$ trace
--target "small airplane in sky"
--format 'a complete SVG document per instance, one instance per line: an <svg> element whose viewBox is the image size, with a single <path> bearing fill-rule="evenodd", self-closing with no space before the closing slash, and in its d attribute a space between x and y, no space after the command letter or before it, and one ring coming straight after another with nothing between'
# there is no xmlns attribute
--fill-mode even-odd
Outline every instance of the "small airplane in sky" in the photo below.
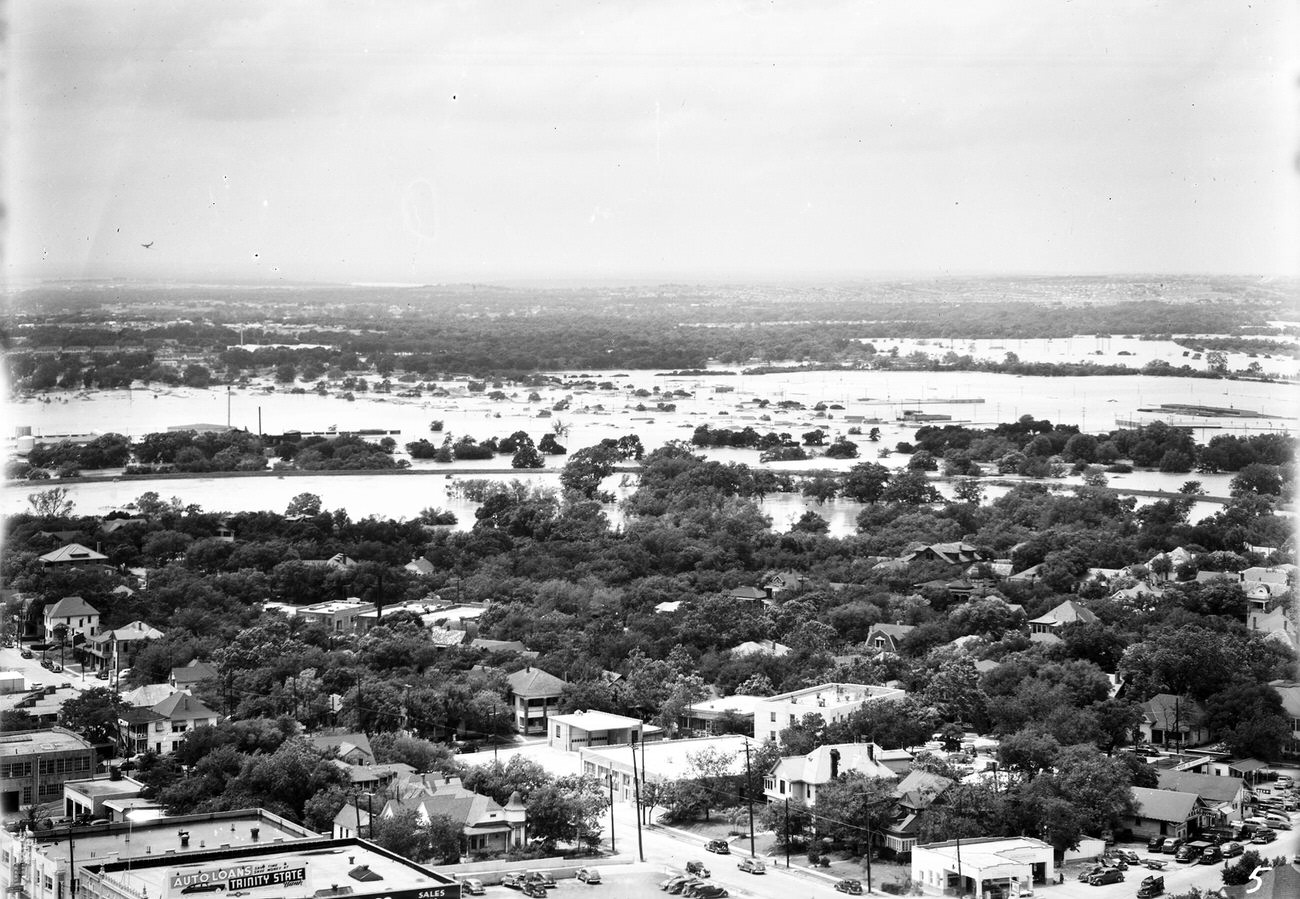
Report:
<svg viewBox="0 0 1300 899"><path fill-rule="evenodd" d="M148 249L152 247L154 243L154 241L150 241L152 242L140 244L142 247Z"/></svg>

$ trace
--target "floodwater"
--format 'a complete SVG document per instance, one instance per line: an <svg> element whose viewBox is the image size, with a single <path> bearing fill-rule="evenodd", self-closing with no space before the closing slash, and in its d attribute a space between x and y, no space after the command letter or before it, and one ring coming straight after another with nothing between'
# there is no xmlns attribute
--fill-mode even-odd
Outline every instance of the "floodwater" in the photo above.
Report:
<svg viewBox="0 0 1300 899"><path fill-rule="evenodd" d="M225 424L262 432L380 429L394 432L399 445L424 437L436 443L448 435L487 439L526 430L536 441L559 424L567 429L559 441L572 450L635 432L648 451L671 440L688 440L698 426L784 431L797 437L815 428L859 442L861 460L818 459L776 464L772 468L843 470L913 436L918 424L897 421L904 408L952 416L952 422L986 426L1028 415L1076 425L1093 434L1115 428L1115 418L1160 403L1188 403L1239 408L1280 416L1295 415L1297 386L1281 383L1147 377L1052 378L972 372L803 372L759 375L667 376L653 371L585 372L592 382L611 381L613 389L538 388L539 400L528 400L533 388L507 383L500 387L508 398L497 401L467 390L465 381L439 382L450 396L413 398L358 392L355 399L246 389L155 389L50 395L52 402L29 399L9 405L7 420L38 435L115 431L136 436L194 423ZM456 481L473 475L459 473L452 477L367 475L173 479L87 483L66 482L81 513L103 513L122 506L148 490L214 511L283 510L295 494L318 493L327 508L346 508L352 516L412 517L429 505L454 510L463 528L473 524L473 505L458 495ZM829 520L833 534L851 533L861 505L841 499L820 505L796 495L770 495L761 504L781 532L809 508ZM1187 479L1200 479L1210 494L1225 495L1230 475L1136 473L1111 477L1111 486L1174 491ZM548 457L548 469L517 475L537 484L554 485L565 457ZM3 511L22 511L33 484L5 487ZM757 450L702 450L709 458L759 465ZM456 470L508 468L509 456L490 461L456 463ZM624 494L631 486L616 475L605 487ZM907 456L896 454L878 461L894 468L905 464ZM1261 423L1262 429L1294 427L1293 419ZM1197 429L1195 436L1203 442L1223 430ZM1198 502L1194 517L1213 512L1214 504ZM418 461L412 467L440 471L438 463ZM881 441L869 443L865 433L878 426ZM779 409L782 401L803 403L804 409ZM429 431L435 418L445 423L442 433ZM659 402L676 404L673 411L655 411ZM516 475L484 475L505 480ZM1003 491L990 486L990 498Z"/></svg>

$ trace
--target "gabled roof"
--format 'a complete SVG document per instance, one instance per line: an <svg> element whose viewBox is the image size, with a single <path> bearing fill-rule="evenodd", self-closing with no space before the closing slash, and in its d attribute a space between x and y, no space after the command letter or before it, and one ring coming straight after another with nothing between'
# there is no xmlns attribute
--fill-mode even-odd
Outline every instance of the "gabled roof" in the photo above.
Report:
<svg viewBox="0 0 1300 899"><path fill-rule="evenodd" d="M839 744L828 744L818 747L807 755L783 757L776 764L773 770L774 775L792 782L803 782L817 785L831 782L832 750L839 751L838 772L857 771L872 777L896 778L896 774L878 758L879 748L867 743L843 743Z"/></svg>
<svg viewBox="0 0 1300 899"><path fill-rule="evenodd" d="M518 696L526 698L557 696L562 692L565 682L561 679L538 668L529 667L508 675L506 679L512 692Z"/></svg>
<svg viewBox="0 0 1300 899"><path fill-rule="evenodd" d="M126 724L148 723L166 719L163 715L150 708L132 706L119 711L118 716L119 721Z"/></svg>
<svg viewBox="0 0 1300 899"><path fill-rule="evenodd" d="M1205 801L1216 804L1231 802L1236 799L1245 786L1244 780L1238 777L1206 775L1174 770L1158 770L1158 789L1189 793L1195 793Z"/></svg>
<svg viewBox="0 0 1300 899"><path fill-rule="evenodd" d="M770 640L763 641L747 641L731 648L730 651L733 656L766 655L781 657L789 654L792 650L789 646Z"/></svg>
<svg viewBox="0 0 1300 899"><path fill-rule="evenodd" d="M215 667L205 661L195 659L181 667L174 667L171 671L171 680L178 684L191 684L218 677L219 673Z"/></svg>
<svg viewBox="0 0 1300 899"><path fill-rule="evenodd" d="M973 545L960 541L917 546L904 553L901 559L909 562L922 556L932 555L945 562L953 564L976 562L982 558L980 551Z"/></svg>
<svg viewBox="0 0 1300 899"><path fill-rule="evenodd" d="M1066 600L1042 616L1031 621L1030 624L1037 624L1062 625L1075 622L1094 623L1098 620L1096 615L1084 606L1073 600Z"/></svg>
<svg viewBox="0 0 1300 899"><path fill-rule="evenodd" d="M724 595L730 598L749 600L762 600L768 598L766 591L756 587L750 586L740 586L724 591Z"/></svg>
<svg viewBox="0 0 1300 899"><path fill-rule="evenodd" d="M58 602L44 610L44 616L46 620L53 618L91 616L96 616L101 613L79 596L68 596L62 598Z"/></svg>
<svg viewBox="0 0 1300 899"><path fill-rule="evenodd" d="M921 811L928 807L931 802L955 783L951 779L920 769L916 769L909 772L895 788L894 794L902 805L913 811Z"/></svg>
<svg viewBox="0 0 1300 899"><path fill-rule="evenodd" d="M108 557L77 543L72 543L40 556L38 560L45 564L54 564L78 562L92 562L107 561Z"/></svg>
<svg viewBox="0 0 1300 899"><path fill-rule="evenodd" d="M344 734L312 734L307 736L310 742L319 749L326 752L333 751L340 758L346 758L354 753L359 753L372 763L376 757L367 736L362 733L346 733Z"/></svg>
<svg viewBox="0 0 1300 899"><path fill-rule="evenodd" d="M1170 790L1132 787L1132 794L1137 806L1135 813L1138 817L1166 822L1183 823L1190 819L1199 800L1197 793L1178 792Z"/></svg>
<svg viewBox="0 0 1300 899"><path fill-rule="evenodd" d="M416 558L404 566L405 570L411 571L419 575L427 575L431 574L436 570L434 565L424 558Z"/></svg>
<svg viewBox="0 0 1300 899"><path fill-rule="evenodd" d="M527 651L525 645L520 641L495 640L481 637L471 641L470 648L493 652L518 652L523 653Z"/></svg>
<svg viewBox="0 0 1300 899"><path fill-rule="evenodd" d="M218 717L217 713L196 698L185 692L176 692L152 708L169 719L181 719L205 717Z"/></svg>
<svg viewBox="0 0 1300 899"><path fill-rule="evenodd" d="M1193 700L1167 693L1158 693L1141 704L1144 721L1165 730L1181 726L1195 726L1203 720L1204 710L1202 706Z"/></svg>
<svg viewBox="0 0 1300 899"><path fill-rule="evenodd" d="M467 635L467 631L449 629L440 627L431 627L429 630L429 636L432 643L437 646L442 647L460 646L463 643Z"/></svg>
<svg viewBox="0 0 1300 899"><path fill-rule="evenodd" d="M161 631L141 621L137 620L100 635L119 641L150 640L160 639L165 635Z"/></svg>
<svg viewBox="0 0 1300 899"><path fill-rule="evenodd" d="M121 693L122 700L131 706L151 709L176 692L169 684L149 684Z"/></svg>

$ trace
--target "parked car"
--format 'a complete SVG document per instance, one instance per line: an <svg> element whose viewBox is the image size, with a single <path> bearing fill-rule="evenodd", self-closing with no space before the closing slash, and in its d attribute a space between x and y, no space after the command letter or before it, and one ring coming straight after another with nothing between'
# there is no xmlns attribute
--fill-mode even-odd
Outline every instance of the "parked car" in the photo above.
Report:
<svg viewBox="0 0 1300 899"><path fill-rule="evenodd" d="M1124 873L1116 868L1108 868L1100 873L1094 875L1089 879L1088 883L1094 886L1122 882L1124 879Z"/></svg>
<svg viewBox="0 0 1300 899"><path fill-rule="evenodd" d="M1124 849L1114 849L1113 854L1117 857L1123 859L1127 864L1132 865L1140 863L1140 859L1135 851Z"/></svg>
<svg viewBox="0 0 1300 899"><path fill-rule="evenodd" d="M552 888L556 886L556 880L549 872L537 870L530 870L523 875L526 881L539 883L548 888Z"/></svg>
<svg viewBox="0 0 1300 899"><path fill-rule="evenodd" d="M533 897L533 899L544 899L547 895L547 889L543 884L533 881L525 881L522 885L522 894L527 897Z"/></svg>
<svg viewBox="0 0 1300 899"><path fill-rule="evenodd" d="M1220 851L1224 859L1232 858L1244 854L1244 847L1241 842L1235 841L1230 841L1225 843L1220 847Z"/></svg>
<svg viewBox="0 0 1300 899"><path fill-rule="evenodd" d="M1163 847L1167 838L1162 836L1157 836L1149 839L1147 846L1147 851L1153 853L1160 853L1164 851Z"/></svg>
<svg viewBox="0 0 1300 899"><path fill-rule="evenodd" d="M1101 873L1108 869L1102 865L1094 865L1084 869L1078 876L1078 880L1082 882L1088 882L1092 877Z"/></svg>
<svg viewBox="0 0 1300 899"><path fill-rule="evenodd" d="M862 883L856 879L847 878L837 881L834 885L835 890L851 895L863 895Z"/></svg>
<svg viewBox="0 0 1300 899"><path fill-rule="evenodd" d="M1163 876L1153 876L1155 875L1144 878L1137 892L1137 899L1150 899L1163 893L1164 891L1164 880Z"/></svg>
<svg viewBox="0 0 1300 899"><path fill-rule="evenodd" d="M96 679L103 681L107 681L109 677L108 673L105 671L100 671L95 674Z"/></svg>
<svg viewBox="0 0 1300 899"><path fill-rule="evenodd" d="M766 870L765 864L761 859L742 858L738 863L737 867L741 871L756 874L765 874Z"/></svg>
<svg viewBox="0 0 1300 899"><path fill-rule="evenodd" d="M461 882L463 891L466 895L477 896L485 894L485 889L481 880L474 878L467 878Z"/></svg>
<svg viewBox="0 0 1300 899"><path fill-rule="evenodd" d="M686 865L685 869L687 873L698 877L707 878L711 876L708 868L701 861L689 861Z"/></svg>
<svg viewBox="0 0 1300 899"><path fill-rule="evenodd" d="M1278 828L1287 830L1291 830L1291 822L1288 816L1276 813L1269 813L1264 816L1270 828Z"/></svg>
<svg viewBox="0 0 1300 899"><path fill-rule="evenodd" d="M686 891L696 885L704 882L697 878L689 877L685 877L668 888L667 892L672 895L686 895Z"/></svg>
<svg viewBox="0 0 1300 899"><path fill-rule="evenodd" d="M686 882L694 878L688 875L675 875L668 878L660 883L660 889L666 892L671 891L672 887Z"/></svg>
<svg viewBox="0 0 1300 899"><path fill-rule="evenodd" d="M717 884L700 881L691 886L690 896L696 899L722 899L729 896L728 891L724 888Z"/></svg>
<svg viewBox="0 0 1300 899"><path fill-rule="evenodd" d="M42 659L40 663L42 667L52 670L53 666L53 662L47 658Z"/></svg>
<svg viewBox="0 0 1300 899"><path fill-rule="evenodd" d="M578 869L576 876L577 880L591 885L601 884L601 878L599 869L592 867L584 867Z"/></svg>
<svg viewBox="0 0 1300 899"><path fill-rule="evenodd" d="M34 656L33 652L30 649L24 648L20 652L21 658L26 659L32 659Z"/></svg>
<svg viewBox="0 0 1300 899"><path fill-rule="evenodd" d="M1207 864L1216 864L1223 860L1223 854L1218 846L1211 846L1202 850L1200 857L1197 859L1197 863L1204 865Z"/></svg>
<svg viewBox="0 0 1300 899"><path fill-rule="evenodd" d="M1176 855L1177 852L1186 841L1181 838L1166 838L1162 851L1166 854Z"/></svg>
<svg viewBox="0 0 1300 899"><path fill-rule="evenodd" d="M514 872L507 872L502 878L500 882L502 886L513 889L522 889L523 883L522 875Z"/></svg>
<svg viewBox="0 0 1300 899"><path fill-rule="evenodd" d="M710 852L720 854L730 854L729 844L725 840L715 839L707 842L704 848Z"/></svg>
<svg viewBox="0 0 1300 899"><path fill-rule="evenodd" d="M1272 842L1276 839L1276 832L1271 829L1265 828L1257 831L1252 837L1250 843L1262 845Z"/></svg>
<svg viewBox="0 0 1300 899"><path fill-rule="evenodd" d="M1115 867L1121 870L1126 870L1128 866L1127 862L1122 856L1108 854L1102 856L1101 860L1103 865L1110 867Z"/></svg>
<svg viewBox="0 0 1300 899"><path fill-rule="evenodd" d="M1196 862L1207 848L1212 848L1213 844L1207 841L1201 840L1195 840L1186 843L1180 847L1175 856L1175 860L1179 862Z"/></svg>

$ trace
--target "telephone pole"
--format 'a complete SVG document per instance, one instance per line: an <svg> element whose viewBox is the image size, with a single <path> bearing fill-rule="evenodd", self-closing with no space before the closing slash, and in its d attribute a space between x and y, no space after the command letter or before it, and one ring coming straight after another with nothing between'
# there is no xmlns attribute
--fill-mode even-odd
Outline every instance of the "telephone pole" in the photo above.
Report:
<svg viewBox="0 0 1300 899"><path fill-rule="evenodd" d="M610 832L611 854L616 853L615 842L614 811L614 790L612 772L612 766L607 774L609 786L610 818Z"/></svg>
<svg viewBox="0 0 1300 899"><path fill-rule="evenodd" d="M634 781L635 801L638 809L637 820L637 829L638 855L641 862L645 861L643 848L641 828L641 817L640 813L641 805L640 780L637 769L635 734L633 740L630 744L632 755L632 766Z"/></svg>
<svg viewBox="0 0 1300 899"><path fill-rule="evenodd" d="M746 738L744 745L746 760L746 796L748 808L748 821L751 858L755 857L755 843L753 809L753 792L752 777L750 767L750 747L749 742Z"/></svg>

